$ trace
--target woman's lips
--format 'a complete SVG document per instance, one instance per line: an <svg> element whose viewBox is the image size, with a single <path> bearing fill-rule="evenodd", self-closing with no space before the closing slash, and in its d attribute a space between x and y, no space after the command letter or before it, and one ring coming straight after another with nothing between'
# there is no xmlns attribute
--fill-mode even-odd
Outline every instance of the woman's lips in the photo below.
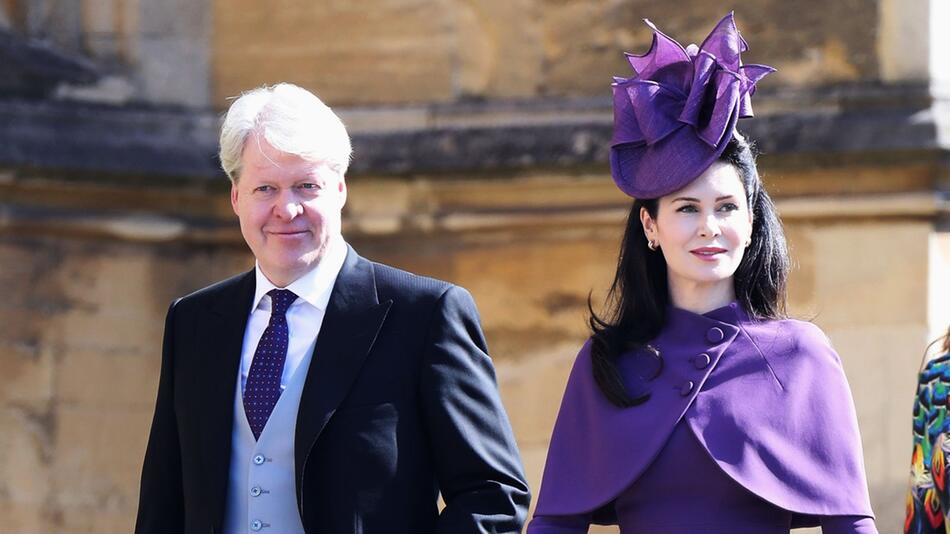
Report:
<svg viewBox="0 0 950 534"><path fill-rule="evenodd" d="M718 260L717 256L722 253L726 252L726 249L715 247L700 247L689 252L702 261L713 262Z"/></svg>

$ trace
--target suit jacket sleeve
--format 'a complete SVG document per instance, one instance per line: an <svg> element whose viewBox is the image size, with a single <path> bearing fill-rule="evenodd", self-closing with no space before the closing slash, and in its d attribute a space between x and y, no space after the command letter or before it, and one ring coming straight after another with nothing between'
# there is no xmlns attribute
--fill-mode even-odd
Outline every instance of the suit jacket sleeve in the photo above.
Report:
<svg viewBox="0 0 950 534"><path fill-rule="evenodd" d="M576 514L568 516L553 516L535 515L528 526L526 534L588 534L591 519L589 514Z"/></svg>
<svg viewBox="0 0 950 534"><path fill-rule="evenodd" d="M135 530L136 534L180 532L184 529L183 487L180 448L174 404L174 317L177 301L170 306L166 318L162 354L162 360L157 400L143 467L140 490L139 504Z"/></svg>
<svg viewBox="0 0 950 534"><path fill-rule="evenodd" d="M499 396L493 368L481 329L475 304L469 293L453 285L442 294L431 318L420 380L422 409L441 493L446 505L438 520L437 532L441 534L461 534L486 532L519 533L525 520L530 496L512 430Z"/></svg>

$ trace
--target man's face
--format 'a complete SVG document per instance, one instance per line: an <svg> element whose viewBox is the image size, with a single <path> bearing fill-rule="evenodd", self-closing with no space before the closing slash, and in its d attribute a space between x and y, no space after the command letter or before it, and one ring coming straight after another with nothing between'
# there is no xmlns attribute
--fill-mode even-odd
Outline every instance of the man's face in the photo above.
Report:
<svg viewBox="0 0 950 534"><path fill-rule="evenodd" d="M341 211L345 203L347 190L343 177L324 163L315 163L294 155L283 153L273 147L261 136L255 133L248 137L242 156L240 176L236 184L232 184L231 197L232 206L239 219L242 234L268 279L278 287L285 287L315 267L323 257L329 244L341 231Z"/></svg>

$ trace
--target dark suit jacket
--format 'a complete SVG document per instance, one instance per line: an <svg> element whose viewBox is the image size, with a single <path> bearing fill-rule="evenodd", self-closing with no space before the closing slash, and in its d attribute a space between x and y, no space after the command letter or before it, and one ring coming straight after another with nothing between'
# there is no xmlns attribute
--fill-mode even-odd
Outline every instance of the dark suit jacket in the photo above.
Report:
<svg viewBox="0 0 950 534"><path fill-rule="evenodd" d="M529 493L510 425L501 403L474 302L465 289L365 260L350 249L335 284L308 372L297 417L295 455L298 507L307 533L394 534L520 532L527 511ZM143 469L136 533L220 533L228 481L235 389L245 328L256 287L253 270L181 298L170 307L166 320L158 397ZM436 500L440 491L446 506L439 514Z"/></svg>

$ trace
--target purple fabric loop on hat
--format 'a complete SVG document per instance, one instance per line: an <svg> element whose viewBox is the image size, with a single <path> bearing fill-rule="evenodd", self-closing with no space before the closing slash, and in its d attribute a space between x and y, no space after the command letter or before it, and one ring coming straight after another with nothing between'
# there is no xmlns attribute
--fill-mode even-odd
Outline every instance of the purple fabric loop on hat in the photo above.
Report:
<svg viewBox="0 0 950 534"><path fill-rule="evenodd" d="M642 56L627 54L627 59L637 75L627 79L616 77L613 84L614 128L610 158L612 175L619 188L630 196L640 198L657 198L682 188L705 171L721 154L732 137L737 119L752 116L751 98L757 82L775 69L762 65L742 65L740 55L749 47L736 28L732 12L721 20L701 45L684 48L676 41L658 30L650 21L645 21L654 32L651 49Z"/></svg>

